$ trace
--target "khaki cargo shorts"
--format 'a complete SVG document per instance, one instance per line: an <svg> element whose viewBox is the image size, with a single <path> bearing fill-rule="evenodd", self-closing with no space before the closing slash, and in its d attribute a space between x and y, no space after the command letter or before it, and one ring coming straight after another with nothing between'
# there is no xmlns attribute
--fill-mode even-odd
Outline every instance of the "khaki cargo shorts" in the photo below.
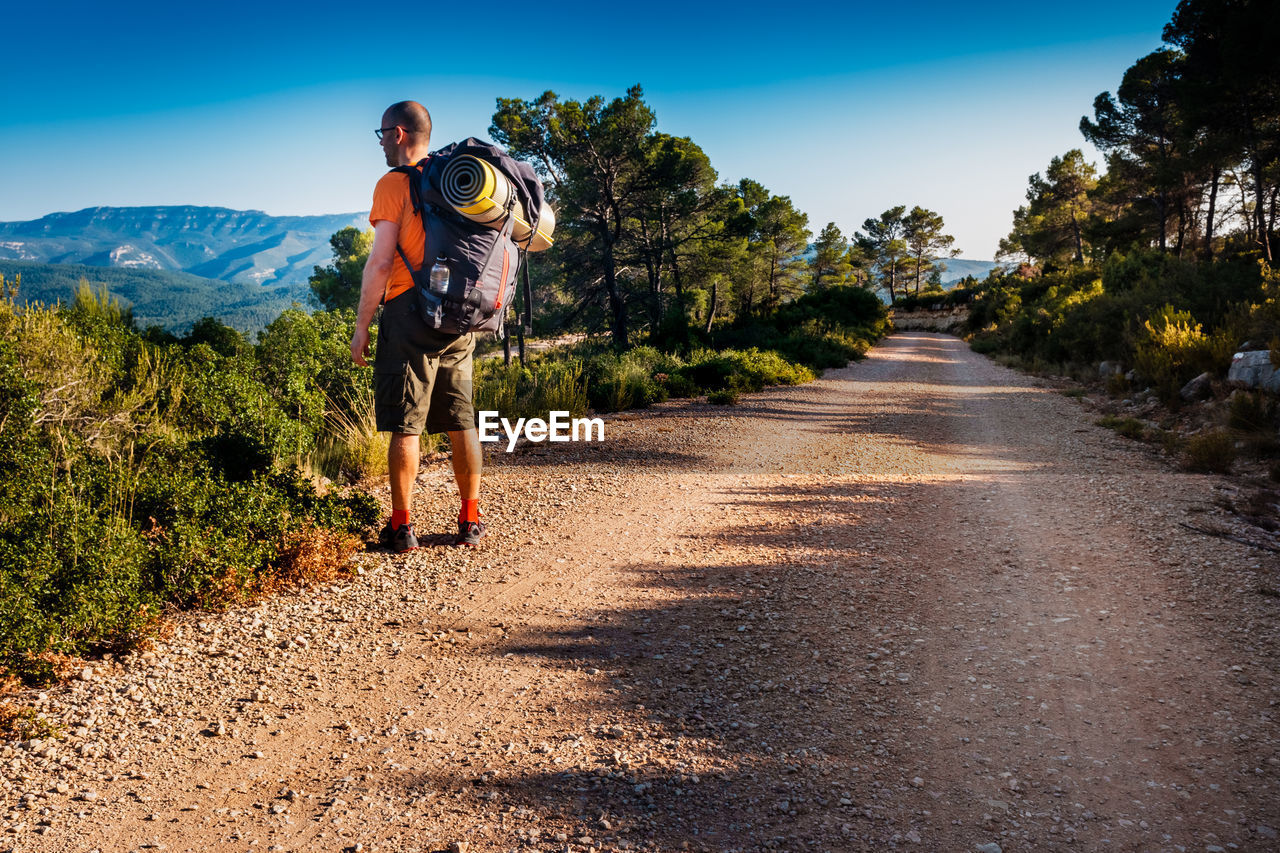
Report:
<svg viewBox="0 0 1280 853"><path fill-rule="evenodd" d="M374 391L376 424L379 431L414 435L473 429L476 425L473 403L473 368L474 334L452 335L427 328L416 313L414 292L410 290L385 303L379 328L374 365Z"/></svg>

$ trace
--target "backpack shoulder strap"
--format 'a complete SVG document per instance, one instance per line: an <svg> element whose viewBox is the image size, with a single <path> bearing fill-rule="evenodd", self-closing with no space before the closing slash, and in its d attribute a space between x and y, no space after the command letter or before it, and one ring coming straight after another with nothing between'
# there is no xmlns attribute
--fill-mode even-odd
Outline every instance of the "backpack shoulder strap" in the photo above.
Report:
<svg viewBox="0 0 1280 853"><path fill-rule="evenodd" d="M426 169L427 160L423 159L414 165L393 167L390 171L407 174L409 179L410 196L414 212L421 215L423 204L421 183Z"/></svg>
<svg viewBox="0 0 1280 853"><path fill-rule="evenodd" d="M406 173L409 177L409 186L411 203L414 211L423 221L423 228L426 228L421 182L425 172L427 160L423 159L413 166L400 166L392 168L391 172ZM401 246L397 243L396 249L411 275L415 272L414 267ZM424 255L421 269L426 267L425 245L424 248Z"/></svg>

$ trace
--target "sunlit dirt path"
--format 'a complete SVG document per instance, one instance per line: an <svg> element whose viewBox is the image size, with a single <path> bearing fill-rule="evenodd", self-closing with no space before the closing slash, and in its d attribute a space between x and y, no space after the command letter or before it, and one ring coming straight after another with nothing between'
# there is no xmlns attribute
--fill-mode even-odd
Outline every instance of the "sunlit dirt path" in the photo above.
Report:
<svg viewBox="0 0 1280 853"><path fill-rule="evenodd" d="M145 707L125 691L136 668L70 690L65 700L104 703L90 736L119 744L159 731L127 756L38 770L30 787L66 786L42 835L33 820L9 835L16 850L440 850L464 842L472 851L703 850L1270 850L1280 845L1276 600L1276 560L1246 547L1189 533L1179 521L1214 522L1217 479L1184 474L1096 426L1081 405L972 353L955 338L913 332L888 338L865 360L800 388L774 388L731 409L680 404L610 419L604 445L543 446L489 457L485 484L491 542L475 555L431 547L402 558L371 554L359 581L219 617L221 628L188 626L159 651L186 682ZM442 464L424 471L420 519L445 527L448 472Z"/></svg>

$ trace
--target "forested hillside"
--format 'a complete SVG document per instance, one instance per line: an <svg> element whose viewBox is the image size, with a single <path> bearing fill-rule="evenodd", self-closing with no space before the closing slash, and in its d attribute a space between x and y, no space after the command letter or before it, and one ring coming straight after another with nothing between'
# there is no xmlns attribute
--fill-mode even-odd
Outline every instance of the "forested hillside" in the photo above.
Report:
<svg viewBox="0 0 1280 853"><path fill-rule="evenodd" d="M214 317L235 328L254 333L264 328L295 301L308 299L308 295L291 286L268 287L252 283L219 281L178 272L116 267L99 267L76 264L51 264L0 260L0 275L12 281L21 278L22 288L18 298L52 305L72 302L82 282L91 282L106 289L128 307L139 326L157 325L183 335L201 318Z"/></svg>

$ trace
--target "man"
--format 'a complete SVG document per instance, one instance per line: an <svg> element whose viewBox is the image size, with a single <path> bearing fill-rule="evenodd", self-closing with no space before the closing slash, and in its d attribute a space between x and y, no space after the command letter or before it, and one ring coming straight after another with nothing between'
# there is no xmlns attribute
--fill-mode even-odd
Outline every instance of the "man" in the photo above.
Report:
<svg viewBox="0 0 1280 853"><path fill-rule="evenodd" d="M351 356L357 365L366 365L370 346L369 328L379 304L383 304L374 367L375 414L378 430L392 433L388 454L392 515L380 538L398 554L419 547L410 518L411 491L420 463L420 433L448 433L454 473L462 502L455 545L475 547L486 532L478 508L482 458L472 401L474 334L452 335L427 328L415 311L412 275L397 251L398 244L413 264L422 264L427 239L421 218L413 211L408 174L392 171L381 178L375 188L370 220L376 235L364 270L355 331L351 343ZM411 166L428 157L432 122L425 106L413 101L403 101L388 107L376 132L389 167Z"/></svg>

